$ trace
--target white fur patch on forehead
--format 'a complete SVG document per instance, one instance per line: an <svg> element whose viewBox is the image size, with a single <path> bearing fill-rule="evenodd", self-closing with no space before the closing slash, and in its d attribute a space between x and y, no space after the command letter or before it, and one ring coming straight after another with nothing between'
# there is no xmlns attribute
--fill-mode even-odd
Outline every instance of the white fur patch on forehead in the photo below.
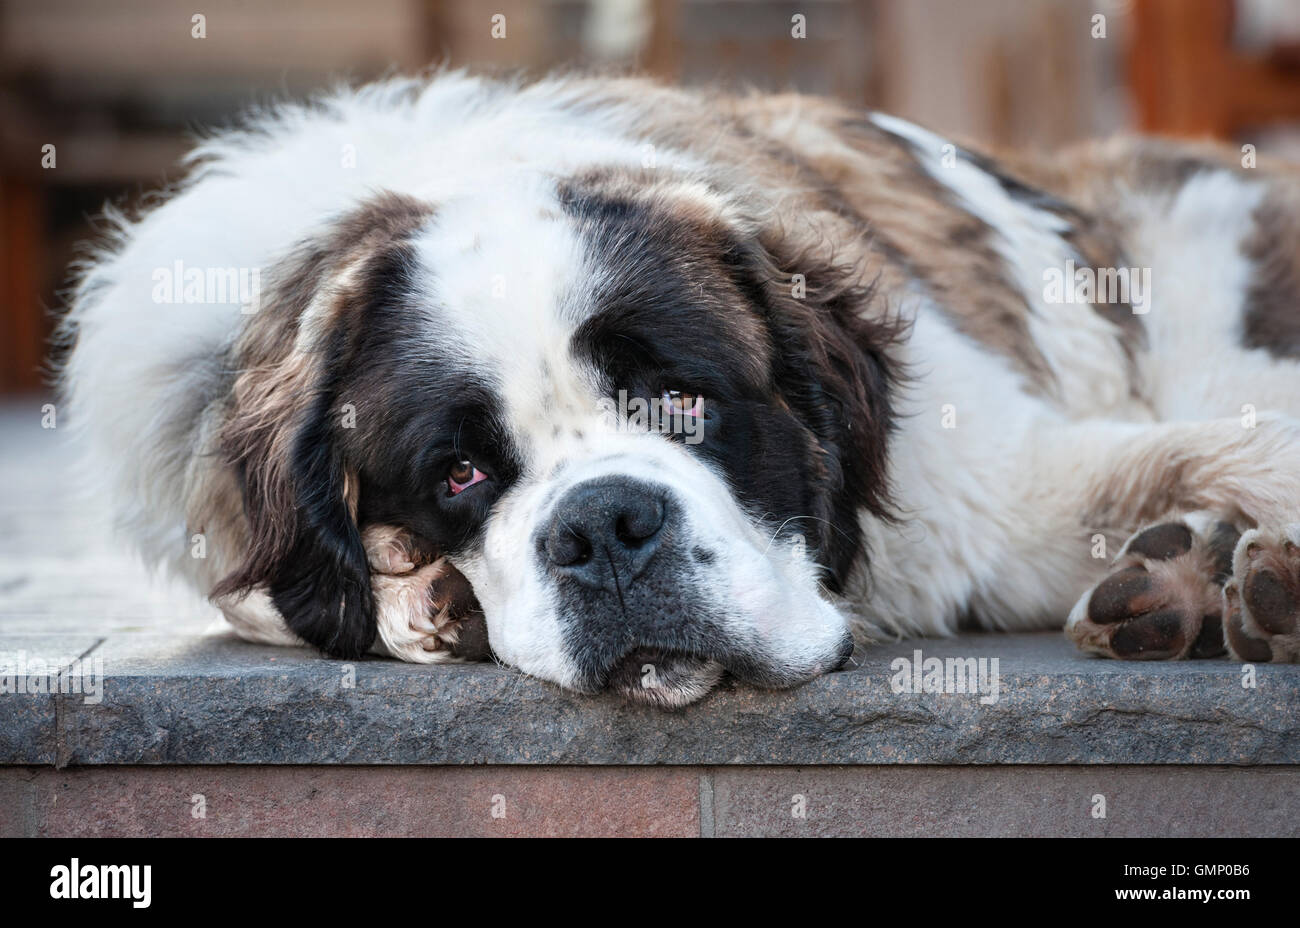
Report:
<svg viewBox="0 0 1300 928"><path fill-rule="evenodd" d="M512 183L440 204L434 222L413 244L425 273L417 275L420 304L427 320L425 332L432 353L464 365L500 393L503 421L526 450L543 422L584 420L598 411L598 383L592 372L576 364L569 347L576 325L591 312L591 296L597 289L596 271L572 220L559 208L552 183L544 177L519 175Z"/></svg>

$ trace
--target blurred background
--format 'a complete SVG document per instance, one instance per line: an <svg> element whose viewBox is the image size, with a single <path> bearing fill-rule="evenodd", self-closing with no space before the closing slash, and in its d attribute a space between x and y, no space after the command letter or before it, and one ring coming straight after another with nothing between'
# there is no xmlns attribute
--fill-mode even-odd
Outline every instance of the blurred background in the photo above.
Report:
<svg viewBox="0 0 1300 928"><path fill-rule="evenodd" d="M337 78L361 80L439 62L485 69L539 72L560 64L634 69L685 83L716 81L830 94L854 104L887 110L946 132L993 145L1050 146L1125 129L1247 140L1275 154L1300 147L1300 0L528 0L202 0L186 6L170 0L0 0L0 394L40 391L45 341L72 246L89 235L91 218L105 198L134 197L179 174L174 166L194 128L228 122L251 102L310 92ZM504 15L505 36L493 32L493 14Z"/></svg>

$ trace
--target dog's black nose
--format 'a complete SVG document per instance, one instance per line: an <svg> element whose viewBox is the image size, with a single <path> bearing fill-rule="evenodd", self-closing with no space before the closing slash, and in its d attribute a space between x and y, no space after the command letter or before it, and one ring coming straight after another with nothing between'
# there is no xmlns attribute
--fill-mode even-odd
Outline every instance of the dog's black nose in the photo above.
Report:
<svg viewBox="0 0 1300 928"><path fill-rule="evenodd" d="M556 570L589 587L609 590L625 589L646 567L660 544L668 506L667 493L651 485L627 478L603 478L582 483L570 489L557 501L543 545L547 557Z"/></svg>

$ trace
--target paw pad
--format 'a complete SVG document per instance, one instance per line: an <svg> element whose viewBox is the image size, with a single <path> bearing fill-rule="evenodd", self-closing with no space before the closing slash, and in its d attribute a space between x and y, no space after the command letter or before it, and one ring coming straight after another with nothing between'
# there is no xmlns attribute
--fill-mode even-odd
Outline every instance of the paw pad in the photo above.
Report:
<svg viewBox="0 0 1300 928"><path fill-rule="evenodd" d="M1128 553L1155 560L1167 560L1188 553L1193 547L1194 537L1190 528L1182 523L1164 523L1147 529L1132 538L1126 548Z"/></svg>

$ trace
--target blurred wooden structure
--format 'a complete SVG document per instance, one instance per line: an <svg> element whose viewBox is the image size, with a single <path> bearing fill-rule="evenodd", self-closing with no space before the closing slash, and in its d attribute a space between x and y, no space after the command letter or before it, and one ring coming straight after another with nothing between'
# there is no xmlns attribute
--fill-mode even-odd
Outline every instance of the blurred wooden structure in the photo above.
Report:
<svg viewBox="0 0 1300 928"><path fill-rule="evenodd" d="M338 73L373 77L392 67L416 69L427 61L430 38L423 0L283 0L255 4L218 0L190 9L166 0L103 3L96 0L0 0L0 267L0 393L39 390L45 379L46 341L73 246L91 233L86 220L106 198L130 198L175 176L175 162L188 146L187 135L201 125L225 122L250 102L313 90ZM206 38L195 38L193 16L202 9ZM53 167L45 158L53 145Z"/></svg>
<svg viewBox="0 0 1300 928"><path fill-rule="evenodd" d="M795 87L866 102L876 70L869 18L874 0L808 0L799 7L808 20L806 41L792 42L789 4L763 0L496 0L490 7L474 0L207 0L192 10L167 0L106 3L101 0L0 0L0 355L0 393L40 389L50 318L74 243L89 236L88 218L105 198L130 199L176 175L175 164L194 128L228 122L250 103L308 93L340 78L358 81L396 72L415 72L431 63L539 73L557 65L638 68L668 79L699 81L725 78L771 88ZM605 29L639 9L647 15L645 35L628 32L634 46L592 51L593 11L604 14ZM41 166L45 145L54 145L56 167ZM202 12L204 37L195 37L195 13ZM504 16L505 35L494 32L495 14Z"/></svg>
<svg viewBox="0 0 1300 928"><path fill-rule="evenodd" d="M1134 32L1128 56L1139 127L1144 131L1183 136L1229 139L1244 129L1300 120L1300 48L1284 44L1265 51L1238 49L1233 42L1234 0L1134 0Z"/></svg>
<svg viewBox="0 0 1300 928"><path fill-rule="evenodd" d="M193 11L170 0L0 0L0 393L39 389L49 318L73 245L89 236L88 219L106 198L131 199L171 177L192 129L228 122L249 103L309 93L339 77L358 81L439 62L478 69L540 73L556 66L635 69L685 84L712 82L834 95L852 104L880 108L951 134L1004 146L1053 146L1125 127L1131 119L1124 70L1126 46L1143 127L1161 132L1228 134L1243 123L1300 115L1300 95L1272 57L1237 55L1227 42L1233 0L799 0L495 0L490 6L474 0L207 0L201 5L206 38L194 38ZM1108 11L1108 37L1090 35L1090 21L1099 7ZM57 168L41 167L43 146L55 145ZM504 17L504 36L494 29L496 13Z"/></svg>

